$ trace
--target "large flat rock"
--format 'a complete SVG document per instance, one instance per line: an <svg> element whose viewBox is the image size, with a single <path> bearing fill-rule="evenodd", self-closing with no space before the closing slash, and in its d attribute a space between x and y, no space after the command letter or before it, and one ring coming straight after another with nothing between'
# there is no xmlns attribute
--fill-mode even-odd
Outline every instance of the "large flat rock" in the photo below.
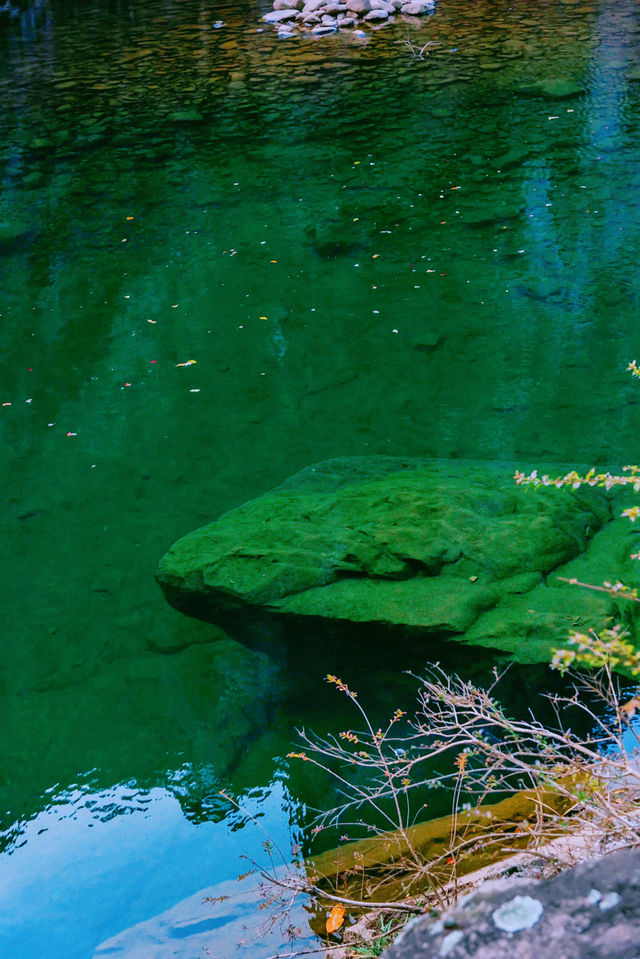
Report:
<svg viewBox="0 0 640 959"><path fill-rule="evenodd" d="M334 459L303 470L272 491L225 514L216 521L185 536L169 549L158 566L157 579L170 603L187 614L223 625L253 617L312 617L396 627L504 650L522 662L544 661L572 627L600 626L617 611L610 595L570 587L558 580L559 575L599 584L605 580L633 582L633 526L619 516L622 506L601 489L534 491L514 485L514 466L378 457Z"/></svg>

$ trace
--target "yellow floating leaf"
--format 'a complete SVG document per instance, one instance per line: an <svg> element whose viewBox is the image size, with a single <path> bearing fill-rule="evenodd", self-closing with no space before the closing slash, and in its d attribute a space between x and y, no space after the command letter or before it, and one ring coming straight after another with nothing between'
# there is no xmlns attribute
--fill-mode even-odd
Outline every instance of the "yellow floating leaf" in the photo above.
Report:
<svg viewBox="0 0 640 959"><path fill-rule="evenodd" d="M197 360L191 359L185 362L176 364L176 368L179 367L185 367L196 364Z"/></svg>
<svg viewBox="0 0 640 959"><path fill-rule="evenodd" d="M346 910L343 905L338 904L331 909L330 913L325 925L327 934L337 931L343 924Z"/></svg>

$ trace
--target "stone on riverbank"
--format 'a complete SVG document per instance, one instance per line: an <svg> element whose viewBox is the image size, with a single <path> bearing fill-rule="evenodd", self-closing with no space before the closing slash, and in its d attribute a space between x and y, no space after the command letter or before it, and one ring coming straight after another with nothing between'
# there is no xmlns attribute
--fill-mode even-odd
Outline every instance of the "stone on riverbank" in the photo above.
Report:
<svg viewBox="0 0 640 959"><path fill-rule="evenodd" d="M415 2L411 2L403 5L401 9L403 13L413 16L422 16L433 10L435 5L432 0L415 0Z"/></svg>
<svg viewBox="0 0 640 959"><path fill-rule="evenodd" d="M279 24L291 20L296 20L298 13L297 9L278 9L266 14L263 18L264 21L271 24Z"/></svg>
<svg viewBox="0 0 640 959"><path fill-rule="evenodd" d="M273 5L274 9L262 17L265 22L277 26L286 20L288 27L299 26L304 30L310 28L312 33L318 35L330 32L335 32L337 28L369 23L374 29L376 22L387 21L397 13L413 16L423 16L435 10L435 0L347 0L343 3L333 0L274 0ZM332 30L326 30L325 16L332 16L337 14L347 14L348 16L334 24Z"/></svg>
<svg viewBox="0 0 640 959"><path fill-rule="evenodd" d="M379 8L375 8L365 15L364 20L366 22L382 21L387 20L390 15L389 11L387 9Z"/></svg>
<svg viewBox="0 0 640 959"><path fill-rule="evenodd" d="M633 526L612 511L611 495L596 489L535 491L514 485L513 467L379 457L335 459L301 471L279 487L180 539L161 560L156 577L170 603L186 613L224 626L258 619L306 617L407 629L426 638L430 635L503 650L522 663L547 661L553 647L565 641L571 628L601 627L617 610L609 594L576 589L558 580L558 576L599 584L605 580L633 582Z"/></svg>
<svg viewBox="0 0 640 959"><path fill-rule="evenodd" d="M409 923L384 955L385 959L481 959L589 959L630 959L638 955L640 938L640 849L625 849L593 861L583 863L551 880L508 878L487 882L476 891L464 897L438 920L421 917Z"/></svg>

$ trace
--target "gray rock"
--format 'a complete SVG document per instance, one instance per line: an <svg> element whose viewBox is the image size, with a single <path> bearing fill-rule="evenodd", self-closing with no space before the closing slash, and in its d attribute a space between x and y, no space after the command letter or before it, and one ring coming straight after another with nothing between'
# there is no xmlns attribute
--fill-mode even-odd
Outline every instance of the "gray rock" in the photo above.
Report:
<svg viewBox="0 0 640 959"><path fill-rule="evenodd" d="M331 26L335 30L337 26L337 22L335 18L325 13L323 13L321 17L321 23L327 26Z"/></svg>
<svg viewBox="0 0 640 959"><path fill-rule="evenodd" d="M302 9L302 13L305 15L317 12L326 5L326 0L307 0Z"/></svg>
<svg viewBox="0 0 640 959"><path fill-rule="evenodd" d="M297 9L279 9L268 13L261 18L267 23L272 24L282 23L291 20L296 19L297 15Z"/></svg>
<svg viewBox="0 0 640 959"><path fill-rule="evenodd" d="M580 865L552 880L504 879L485 883L476 891L464 897L436 921L421 916L406 926L390 949L383 954L385 959L512 959L633 959L640 956L640 849L626 849Z"/></svg>
<svg viewBox="0 0 640 959"><path fill-rule="evenodd" d="M273 8L275 11L288 9L297 10L301 9L303 5L302 0L274 0L273 4Z"/></svg>
<svg viewBox="0 0 640 959"><path fill-rule="evenodd" d="M342 14L346 13L347 9L346 4L340 3L334 3L328 2L322 10L322 13L330 15L334 15Z"/></svg>
<svg viewBox="0 0 640 959"><path fill-rule="evenodd" d="M369 12L372 8L370 0L346 0L347 11L356 14L364 14Z"/></svg>
<svg viewBox="0 0 640 959"><path fill-rule="evenodd" d="M313 26L321 22L320 16L315 13L311 13L302 17L302 23L306 26Z"/></svg>
<svg viewBox="0 0 640 959"><path fill-rule="evenodd" d="M349 28L354 27L357 21L353 17L339 16L337 19L337 24L339 28Z"/></svg>
<svg viewBox="0 0 640 959"><path fill-rule="evenodd" d="M315 35L325 35L336 31L336 26L321 23L318 25L313 27L312 32Z"/></svg>
<svg viewBox="0 0 640 959"><path fill-rule="evenodd" d="M420 16L432 11L435 7L435 3L434 0L414 0L414 2L406 3L401 8L403 14L415 16Z"/></svg>
<svg viewBox="0 0 640 959"><path fill-rule="evenodd" d="M372 10L364 16L363 20L371 22L387 20L389 16L388 10L380 8L377 8Z"/></svg>
<svg viewBox="0 0 640 959"><path fill-rule="evenodd" d="M633 527L618 512L613 519L611 495L597 489L532 491L514 484L512 467L380 457L356 457L328 461L300 472L275 490L226 514L215 522L186 536L172 547L159 564L157 578L169 601L180 610L224 626L230 617L311 617L374 624L381 628L410 627L424 636L437 635L507 651L520 662L545 662L577 619L598 628L615 612L614 600L606 593L573 589L557 577L596 583L609 579L635 584ZM318 31L331 32L333 28L320 24Z"/></svg>

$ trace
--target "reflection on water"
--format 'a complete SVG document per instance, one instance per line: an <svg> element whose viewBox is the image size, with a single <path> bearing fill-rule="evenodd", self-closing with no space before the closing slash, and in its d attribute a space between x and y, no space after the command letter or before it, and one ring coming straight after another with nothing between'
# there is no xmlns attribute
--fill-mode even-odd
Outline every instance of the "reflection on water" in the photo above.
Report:
<svg viewBox="0 0 640 959"><path fill-rule="evenodd" d="M407 644L407 662L384 658L373 635L350 652L338 643L327 658L325 637L296 636L297 660L267 636L254 650L167 609L153 581L154 566L171 541L315 460L366 452L484 459L615 463L635 459L639 393L624 368L638 352L638 10L631 1L540 4L533 10L497 3L443 0L428 23L394 23L361 41L349 34L280 42L251 3L96 2L36 4L0 21L0 427L4 460L5 616L0 661L0 817L8 839L0 874L22 891L1 923L24 959L39 959L55 925L47 959L86 959L99 943L225 877L222 854L207 856L205 833L251 846L248 827L232 832L215 797L221 784L241 792L279 782L294 725L343 723L322 690L322 673L353 670L352 685L377 692L379 708L395 705L408 689L393 676L434 652ZM270 813L269 830L297 833L305 806L323 799L321 785L293 777L286 811ZM122 805L118 782L155 811L92 821L73 797L88 769L81 795ZM424 61L411 58L406 36L430 50ZM171 809L173 845L164 826L160 809ZM72 904L82 901L83 941ZM188 785L179 787L173 771L186 769ZM74 816L51 809L54 795Z"/></svg>
<svg viewBox="0 0 640 959"><path fill-rule="evenodd" d="M0 950L4 956L92 956L98 944L131 925L171 909L174 915L169 928L162 916L153 931L137 930L124 936L124 943L97 950L96 955L139 955L149 959L157 955L152 946L182 939L188 959L201 953L203 945L215 943L219 956L231 956L242 937L249 942L262 931L263 940L257 952L247 951L247 957L264 959L265 939L261 925L269 925L256 882L237 884L237 878L248 870L246 848L260 850L267 829L273 843L289 851L289 827L286 814L290 801L281 783L243 799L245 817L260 816L260 821L247 818L242 830L235 831L213 818L194 829L173 794L159 787L141 791L134 783L117 785L107 790L92 790L90 785L68 789L63 800L55 798L26 828L20 845L3 863L1 872ZM204 898L229 895L229 904L222 911ZM302 906L290 919L307 928ZM189 897L193 900L188 911L178 902ZM281 940L274 934L272 941L275 952ZM269 867L269 859L262 853L262 865Z"/></svg>

